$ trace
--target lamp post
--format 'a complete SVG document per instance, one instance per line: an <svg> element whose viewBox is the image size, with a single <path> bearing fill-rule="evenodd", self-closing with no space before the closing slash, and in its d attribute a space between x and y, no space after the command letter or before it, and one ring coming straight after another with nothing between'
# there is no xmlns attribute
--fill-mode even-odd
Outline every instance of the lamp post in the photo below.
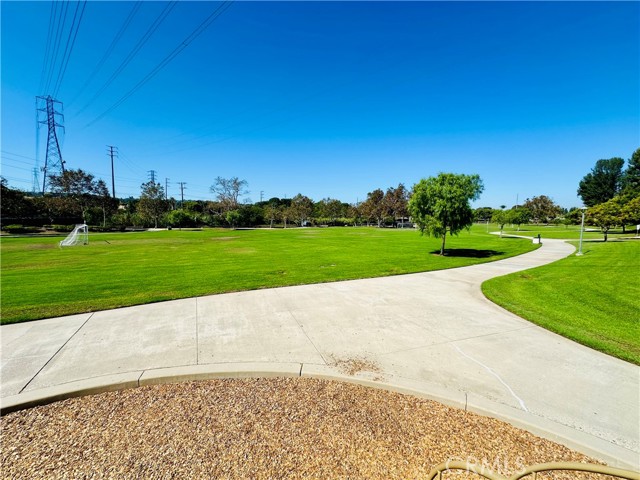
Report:
<svg viewBox="0 0 640 480"><path fill-rule="evenodd" d="M582 213L581 229L580 232L579 250L576 255L579 256L583 255L582 250L582 245L584 228L585 212L587 208L588 207L581 207Z"/></svg>

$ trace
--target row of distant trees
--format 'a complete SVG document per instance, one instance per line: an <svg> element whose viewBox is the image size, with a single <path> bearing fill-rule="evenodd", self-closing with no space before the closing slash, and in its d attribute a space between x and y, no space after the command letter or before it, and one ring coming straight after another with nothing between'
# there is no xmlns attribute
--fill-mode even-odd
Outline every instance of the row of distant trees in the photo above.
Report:
<svg viewBox="0 0 640 480"><path fill-rule="evenodd" d="M404 225L410 218L410 199L420 184L409 190L403 185L370 191L363 202L352 205L330 197L315 201L301 193L289 199L274 197L266 201L246 204L241 200L247 193L247 182L238 178L216 178L210 189L216 200L179 202L173 198L167 198L162 184L152 181L142 184L140 196L135 198L118 199L111 197L105 182L80 169L67 171L49 178L49 192L43 196L33 196L21 191L9 188L4 178L0 183L2 199L0 213L2 228L8 230L31 226L39 227L49 225L66 230L73 224L83 222L97 228L122 230L131 227L196 227L201 226L224 227L332 225L374 225L378 227ZM600 160L579 184L578 192L587 208L587 223L598 226L606 234L612 227L640 224L640 148L634 152L625 170L625 161L620 158ZM539 195L508 209L504 205L497 209L483 207L473 210L473 220L480 222L490 221L504 227L507 223L512 225L561 223L580 224L582 213L581 208L563 209L547 196Z"/></svg>
<svg viewBox="0 0 640 480"><path fill-rule="evenodd" d="M10 188L4 179L0 182L2 199L1 210L2 227L6 230L27 226L50 226L65 230L75 223L84 222L96 228L121 230L130 227L191 227L204 226L221 227L278 226L283 227L311 225L362 225L395 226L397 222L409 220L407 208L409 193L403 184L383 190L377 189L369 193L366 200L357 204L349 204L333 198L326 198L316 201L302 194L289 198L274 197L266 201L254 203L244 203L240 200L247 192L247 182L236 177L228 178L217 177L210 189L216 199L208 201L191 200L180 202L173 198L167 198L162 184L152 181L142 184L140 197L120 199L111 198L105 182L82 170L67 170L58 176L50 176L50 192L43 196L35 196Z"/></svg>

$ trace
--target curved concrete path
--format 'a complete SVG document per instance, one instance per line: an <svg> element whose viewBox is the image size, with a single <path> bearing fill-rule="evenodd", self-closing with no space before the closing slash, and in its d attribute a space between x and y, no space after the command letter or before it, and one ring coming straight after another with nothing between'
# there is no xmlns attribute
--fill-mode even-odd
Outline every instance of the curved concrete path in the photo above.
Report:
<svg viewBox="0 0 640 480"><path fill-rule="evenodd" d="M561 241L546 240L540 249L524 255L492 263L449 270L399 276L216 295L2 326L1 398L3 411L84 393L170 381L227 376L288 375L339 378L420 394L449 404L495 416L619 466L639 470L640 368L597 352L539 328L489 302L481 293L479 286L486 279L552 262L573 253L574 247ZM366 361L348 376L345 367L356 366L350 360Z"/></svg>

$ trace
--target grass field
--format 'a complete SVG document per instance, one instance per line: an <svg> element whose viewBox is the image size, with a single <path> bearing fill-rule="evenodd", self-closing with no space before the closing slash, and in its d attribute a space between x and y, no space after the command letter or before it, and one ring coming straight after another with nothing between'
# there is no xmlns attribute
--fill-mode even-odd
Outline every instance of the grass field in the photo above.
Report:
<svg viewBox="0 0 640 480"><path fill-rule="evenodd" d="M640 365L640 280L640 241L605 242L583 242L583 256L573 255L548 265L488 280L482 286L483 292L489 299L520 316L545 328L597 350Z"/></svg>
<svg viewBox="0 0 640 480"><path fill-rule="evenodd" d="M478 227L447 240L447 257L438 256L440 240L422 237L414 230L341 227L308 229L168 231L113 234L91 234L89 246L58 248L59 237L1 238L2 324L181 298L235 291L391 275L450 268L490 261L527 252L535 248L529 240L500 239Z"/></svg>
<svg viewBox="0 0 640 480"><path fill-rule="evenodd" d="M504 234L510 234L534 237L540 234L543 240L546 238L559 239L574 239L578 240L580 237L580 226L568 225L551 225L547 226L543 225L524 225L519 228L506 225L503 231ZM583 240L602 240L605 236L600 230L592 227L585 227L585 231L583 235ZM618 238L631 237L635 235L636 233L635 227L631 229L627 228L626 234L623 234L621 229L613 229L608 232L609 239L613 240ZM499 226L491 223L489 226L490 231L499 231Z"/></svg>

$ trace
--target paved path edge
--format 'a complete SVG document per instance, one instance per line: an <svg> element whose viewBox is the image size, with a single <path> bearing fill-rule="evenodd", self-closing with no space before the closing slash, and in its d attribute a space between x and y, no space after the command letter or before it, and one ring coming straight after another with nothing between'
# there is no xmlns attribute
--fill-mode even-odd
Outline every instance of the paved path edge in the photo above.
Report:
<svg viewBox="0 0 640 480"><path fill-rule="evenodd" d="M534 423L528 414L512 407L489 401L480 396L404 378L393 377L386 383L357 374L353 376L337 374L327 366L310 364L265 362L261 363L237 363L183 366L136 371L87 379L30 391L0 399L0 414L4 415L27 408L44 405L71 398L152 385L226 378L267 378L298 377L322 379L350 383L418 397L436 401L443 404L500 420L538 436L555 442L605 462L610 466L635 470L639 469L637 453L633 451L586 433L537 416Z"/></svg>

